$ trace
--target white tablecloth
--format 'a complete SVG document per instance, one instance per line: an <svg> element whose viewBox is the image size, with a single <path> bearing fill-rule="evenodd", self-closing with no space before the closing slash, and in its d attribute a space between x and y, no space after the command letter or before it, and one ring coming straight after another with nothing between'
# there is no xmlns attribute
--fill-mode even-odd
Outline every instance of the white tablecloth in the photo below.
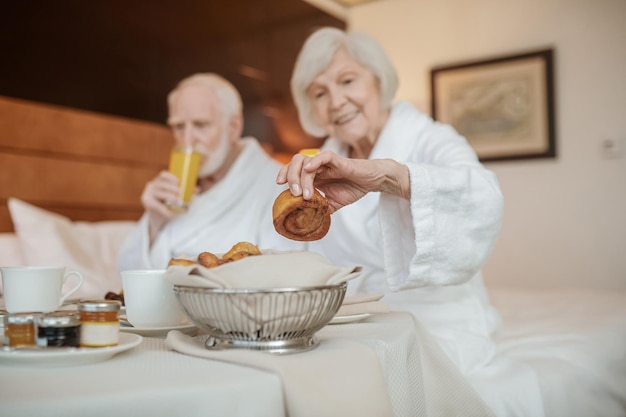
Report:
<svg viewBox="0 0 626 417"><path fill-rule="evenodd" d="M104 416L108 417L139 416L214 416L277 417L286 416L283 380L275 373L216 360L190 356L167 350L162 338L145 338L141 345L104 362L86 365L56 368L0 365L0 416ZM475 392L418 323L407 313L387 313L374 315L363 322L328 326L317 333L321 344L331 340L339 342L343 339L371 347L381 366L394 416L400 417L435 416L469 416L486 417L492 415ZM306 361L307 351L296 355ZM355 381L368 375L354 375Z"/></svg>
<svg viewBox="0 0 626 417"><path fill-rule="evenodd" d="M17 417L74 417L155 417L194 416L285 417L281 383L278 376L255 369L189 357L166 349L161 338L144 338L142 344L129 351L121 353L109 360L94 364L66 367L35 367L4 365L0 366L0 417Z"/></svg>

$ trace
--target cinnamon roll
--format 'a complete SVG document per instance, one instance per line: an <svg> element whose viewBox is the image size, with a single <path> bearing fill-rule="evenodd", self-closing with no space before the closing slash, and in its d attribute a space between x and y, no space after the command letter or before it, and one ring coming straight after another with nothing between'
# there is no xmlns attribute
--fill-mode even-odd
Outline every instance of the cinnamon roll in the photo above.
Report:
<svg viewBox="0 0 626 417"><path fill-rule="evenodd" d="M273 206L273 221L276 231L283 236L289 239L299 241L314 241L323 238L327 233L330 227L331 219L327 200L318 190L314 190L314 196L309 200L304 200L302 196L297 197L292 195L289 188L280 194L276 199Z"/></svg>

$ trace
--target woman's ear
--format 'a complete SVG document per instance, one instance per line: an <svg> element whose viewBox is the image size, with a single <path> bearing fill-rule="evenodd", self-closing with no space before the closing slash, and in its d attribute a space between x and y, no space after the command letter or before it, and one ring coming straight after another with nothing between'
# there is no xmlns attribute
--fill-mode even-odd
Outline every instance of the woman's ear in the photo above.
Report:
<svg viewBox="0 0 626 417"><path fill-rule="evenodd" d="M241 114L236 114L230 118L228 127L229 131L229 139L233 142L237 142L241 137L243 130L243 118Z"/></svg>

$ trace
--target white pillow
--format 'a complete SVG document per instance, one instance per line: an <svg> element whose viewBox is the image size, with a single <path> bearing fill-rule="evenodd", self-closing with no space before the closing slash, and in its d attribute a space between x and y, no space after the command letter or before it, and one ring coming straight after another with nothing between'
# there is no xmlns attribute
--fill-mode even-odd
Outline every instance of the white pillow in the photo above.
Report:
<svg viewBox="0 0 626 417"><path fill-rule="evenodd" d="M14 233L0 233L0 266L19 266L24 265L24 262L20 247L19 240Z"/></svg>
<svg viewBox="0 0 626 417"><path fill-rule="evenodd" d="M9 198L8 204L15 231L19 241L25 265L40 266L48 265L64 266L68 269L77 270L83 275L84 282L80 289L70 297L102 299L108 291L119 292L122 287L117 268L117 254L124 240L137 222L130 221L74 222L66 217L40 208L14 198ZM75 282L73 277L69 277L65 290L72 287Z"/></svg>

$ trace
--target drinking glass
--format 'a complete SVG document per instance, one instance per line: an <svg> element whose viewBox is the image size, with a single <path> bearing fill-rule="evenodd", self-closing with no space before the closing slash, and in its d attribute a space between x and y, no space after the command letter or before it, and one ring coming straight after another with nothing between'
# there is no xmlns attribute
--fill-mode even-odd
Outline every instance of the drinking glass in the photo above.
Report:
<svg viewBox="0 0 626 417"><path fill-rule="evenodd" d="M166 204L171 210L178 212L186 212L193 196L196 185L198 173L200 167L201 155L198 151L191 147L186 147L176 146L171 150L169 165L169 171L175 175L179 180L179 185L180 189L178 199L174 201L167 201Z"/></svg>

